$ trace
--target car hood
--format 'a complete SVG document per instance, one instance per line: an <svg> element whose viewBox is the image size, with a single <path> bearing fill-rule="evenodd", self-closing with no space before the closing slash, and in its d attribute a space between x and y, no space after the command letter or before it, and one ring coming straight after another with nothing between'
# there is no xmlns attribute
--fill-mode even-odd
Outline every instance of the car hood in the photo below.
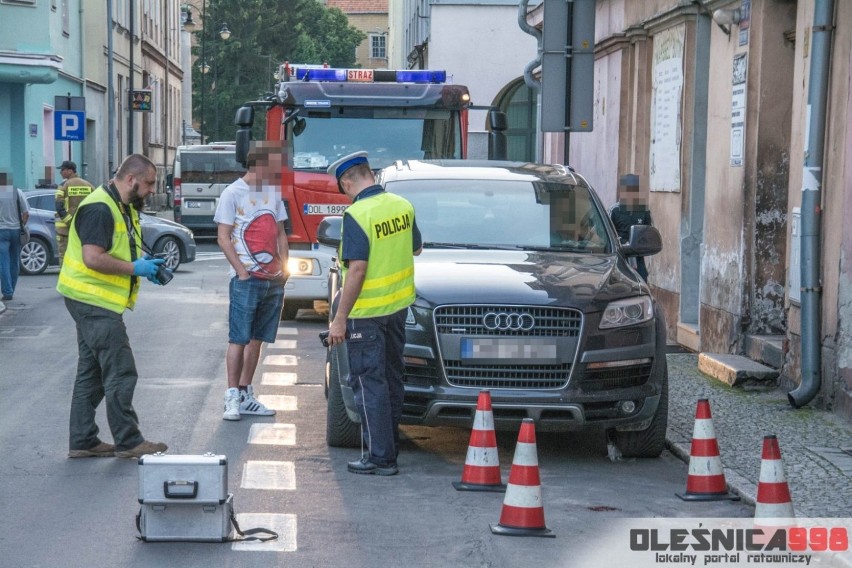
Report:
<svg viewBox="0 0 852 568"><path fill-rule="evenodd" d="M162 225L171 227L174 229L179 229L188 230L185 226L181 224L166 218L154 216L149 214L140 214L140 219L142 223L152 225Z"/></svg>
<svg viewBox="0 0 852 568"><path fill-rule="evenodd" d="M415 281L419 303L425 302L433 306L444 304L494 304L549 305L572 307L587 311L595 311L603 308L609 301L638 294L644 287L626 272L624 261L614 254L585 254L550 252L483 250L434 250L425 250L415 260Z"/></svg>

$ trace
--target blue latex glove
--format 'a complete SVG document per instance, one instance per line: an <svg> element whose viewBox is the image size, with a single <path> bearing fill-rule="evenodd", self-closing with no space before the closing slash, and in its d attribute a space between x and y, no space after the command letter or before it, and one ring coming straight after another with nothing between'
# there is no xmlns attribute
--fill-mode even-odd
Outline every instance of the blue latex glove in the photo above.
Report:
<svg viewBox="0 0 852 568"><path fill-rule="evenodd" d="M146 257L133 261L134 275L147 278L154 283L158 283L155 277L159 266L165 262L165 259L161 259Z"/></svg>

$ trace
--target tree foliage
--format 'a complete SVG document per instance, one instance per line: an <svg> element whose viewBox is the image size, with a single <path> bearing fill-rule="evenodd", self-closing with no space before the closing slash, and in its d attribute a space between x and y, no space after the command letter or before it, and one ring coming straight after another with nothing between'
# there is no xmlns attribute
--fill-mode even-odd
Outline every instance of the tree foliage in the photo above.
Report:
<svg viewBox="0 0 852 568"><path fill-rule="evenodd" d="M196 32L197 40L193 50L193 113L206 140L232 140L234 135L233 119L237 108L248 101L262 99L273 90L275 81L273 74L281 63L321 64L327 62L332 66L351 67L355 65L355 49L367 36L350 25L345 15L336 8L327 8L317 0L206 0L204 11L200 16L204 28ZM219 36L224 23L232 35L226 41ZM205 74L201 71L205 62L210 70Z"/></svg>

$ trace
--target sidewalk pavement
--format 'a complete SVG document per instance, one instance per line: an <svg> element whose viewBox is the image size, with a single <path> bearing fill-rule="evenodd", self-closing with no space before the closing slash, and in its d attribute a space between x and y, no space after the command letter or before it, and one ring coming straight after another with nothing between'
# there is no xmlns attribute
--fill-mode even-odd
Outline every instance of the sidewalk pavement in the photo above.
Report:
<svg viewBox="0 0 852 568"><path fill-rule="evenodd" d="M698 355L693 353L668 354L669 378L669 421L666 439L669 450L688 463L690 454L697 400L705 398L709 400L715 433L729 490L740 495L746 503L755 504L760 471L763 437L773 434L777 436L795 513L798 518L852 518L852 424L831 412L807 406L797 410L790 405L785 392L778 389L766 390L749 390L731 387L698 371ZM852 552L836 557L835 565L852 567Z"/></svg>

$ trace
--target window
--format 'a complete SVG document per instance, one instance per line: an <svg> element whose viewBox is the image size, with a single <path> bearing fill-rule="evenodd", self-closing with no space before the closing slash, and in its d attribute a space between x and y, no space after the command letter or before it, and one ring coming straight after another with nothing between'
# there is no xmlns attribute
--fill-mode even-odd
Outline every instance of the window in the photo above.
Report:
<svg viewBox="0 0 852 568"><path fill-rule="evenodd" d="M370 43L371 47L370 52L370 58L375 59L387 59L386 50L386 35L382 34L370 34Z"/></svg>

